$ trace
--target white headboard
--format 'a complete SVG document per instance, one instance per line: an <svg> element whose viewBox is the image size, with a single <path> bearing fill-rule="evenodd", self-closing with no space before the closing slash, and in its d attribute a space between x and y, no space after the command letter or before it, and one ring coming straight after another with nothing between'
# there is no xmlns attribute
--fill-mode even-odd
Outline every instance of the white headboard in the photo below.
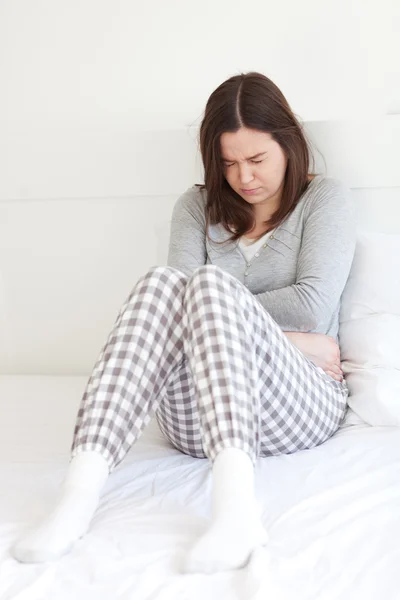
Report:
<svg viewBox="0 0 400 600"><path fill-rule="evenodd" d="M311 122L304 124L313 146L321 152L326 163L325 165L318 151L314 151L318 171L342 179L352 190L357 210L359 228L388 233L400 233L400 152L398 142L400 131L400 114L366 120Z"/></svg>
<svg viewBox="0 0 400 600"><path fill-rule="evenodd" d="M0 183L0 374L89 374L121 306L136 281L150 266L166 264L171 210L177 198L190 185L202 182L202 168L197 146L198 128L186 130L162 131L58 130L40 131L40 152L36 151L32 131L0 139L0 159L4 169ZM324 156L315 151L317 171L340 178L352 189L358 213L359 228L400 234L400 175L398 141L400 137L400 114L370 120L315 122L306 123L305 127L313 143Z"/></svg>

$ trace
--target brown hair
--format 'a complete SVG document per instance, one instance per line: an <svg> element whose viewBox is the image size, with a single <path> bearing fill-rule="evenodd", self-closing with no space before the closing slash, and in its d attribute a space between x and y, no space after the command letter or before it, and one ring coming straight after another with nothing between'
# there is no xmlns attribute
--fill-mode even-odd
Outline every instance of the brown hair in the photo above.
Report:
<svg viewBox="0 0 400 600"><path fill-rule="evenodd" d="M309 184L309 163L312 152L302 127L279 88L266 76L257 72L250 72L246 74L235 75L225 81L213 91L207 102L199 133L200 150L204 169L204 184L195 185L207 191L206 218L206 233L210 224L220 223L233 234L227 241L235 241L255 226L254 208L232 189L224 177L220 143L220 138L223 132L235 132L243 127L270 133L272 137L281 147L288 157L280 206L264 224L270 230L278 226L294 208Z"/></svg>

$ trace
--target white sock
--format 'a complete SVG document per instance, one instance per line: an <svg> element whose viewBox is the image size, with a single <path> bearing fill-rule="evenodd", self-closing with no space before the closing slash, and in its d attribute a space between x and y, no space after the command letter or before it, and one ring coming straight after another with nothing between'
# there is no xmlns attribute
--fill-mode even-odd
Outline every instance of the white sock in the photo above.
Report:
<svg viewBox="0 0 400 600"><path fill-rule="evenodd" d="M85 451L79 453L73 457L69 465L67 474L63 484L58 502L49 515L38 524L10 549L12 556L21 562L43 562L55 559L70 551L74 544L87 530L92 517L99 503L100 492L109 474L108 464L104 457L98 452Z"/></svg>
<svg viewBox="0 0 400 600"><path fill-rule="evenodd" d="M260 511L255 499L254 486L254 466L248 454L236 448L228 448L221 451L213 462L212 522L210 527L204 535L194 544L185 560L184 571L188 573L200 572L205 573L212 573L225 570L240 568L248 561L253 550L257 547L266 544L268 536L261 522Z"/></svg>

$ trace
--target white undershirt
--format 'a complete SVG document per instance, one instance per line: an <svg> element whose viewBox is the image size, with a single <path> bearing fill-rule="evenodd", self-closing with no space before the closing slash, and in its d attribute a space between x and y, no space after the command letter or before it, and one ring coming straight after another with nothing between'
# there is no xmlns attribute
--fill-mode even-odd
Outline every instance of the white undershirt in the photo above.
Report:
<svg viewBox="0 0 400 600"><path fill-rule="evenodd" d="M273 232L275 230L271 230L265 234L258 240L254 241L249 238L242 236L239 241L239 245L242 252L248 261L250 261L256 253L262 246Z"/></svg>

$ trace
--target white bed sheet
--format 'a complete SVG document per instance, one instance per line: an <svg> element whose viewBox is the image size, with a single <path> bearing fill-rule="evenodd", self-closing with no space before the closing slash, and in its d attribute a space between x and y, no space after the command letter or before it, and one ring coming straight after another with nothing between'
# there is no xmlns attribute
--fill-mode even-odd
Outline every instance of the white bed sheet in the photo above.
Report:
<svg viewBox="0 0 400 600"><path fill-rule="evenodd" d="M154 419L142 437L108 479L89 531L76 545L72 552L57 561L43 564L21 564L10 556L9 547L13 540L51 508L66 471L75 416L87 377L0 376L0 483L0 600L128 599L143 600L251 599L290 600L352 600L399 599L400 527L400 428L374 428L364 425L349 411L346 423L329 441L315 449L290 455L258 460L256 477L257 495L263 506L263 519L270 535L270 546L256 552L247 566L241 570L212 575L180 575L178 566L188 546L206 528L211 486L211 475L208 462L180 454L163 439Z"/></svg>

